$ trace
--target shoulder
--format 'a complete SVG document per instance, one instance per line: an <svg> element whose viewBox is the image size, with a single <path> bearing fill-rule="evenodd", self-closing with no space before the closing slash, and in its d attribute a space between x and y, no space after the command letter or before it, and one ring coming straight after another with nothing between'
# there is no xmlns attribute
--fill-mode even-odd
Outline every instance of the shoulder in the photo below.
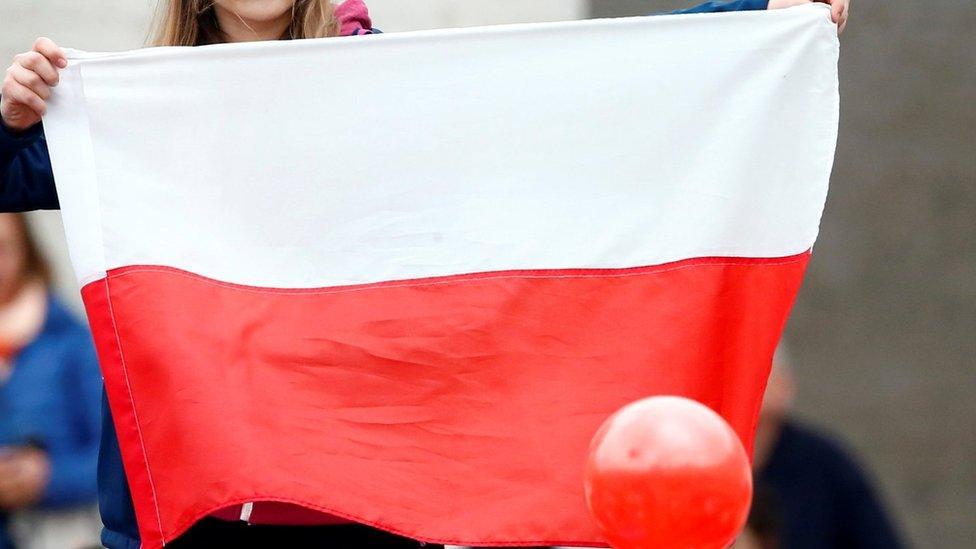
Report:
<svg viewBox="0 0 976 549"><path fill-rule="evenodd" d="M798 454L805 455L808 460L814 461L836 474L859 469L855 455L842 440L838 437L802 423L791 421L784 426L784 437Z"/></svg>
<svg viewBox="0 0 976 549"><path fill-rule="evenodd" d="M346 36L377 33L378 31L372 27L372 21L367 6L363 0L347 0L342 2L335 7L335 16L339 20L341 27L341 35Z"/></svg>
<svg viewBox="0 0 976 549"><path fill-rule="evenodd" d="M18 360L35 367L43 366L42 370L52 373L63 372L74 368L79 364L97 364L93 340L86 325L77 319L71 311L57 298L49 294L45 319L40 332L19 356Z"/></svg>

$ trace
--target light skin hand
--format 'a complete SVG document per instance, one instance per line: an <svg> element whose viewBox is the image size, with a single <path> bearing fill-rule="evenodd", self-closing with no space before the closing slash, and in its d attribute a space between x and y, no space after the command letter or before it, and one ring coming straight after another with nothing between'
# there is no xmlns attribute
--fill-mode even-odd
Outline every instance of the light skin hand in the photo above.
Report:
<svg viewBox="0 0 976 549"><path fill-rule="evenodd" d="M850 8L850 0L769 0L768 9L779 9L792 7L816 2L823 3L830 5L832 20L838 27L838 34L842 33L846 27L849 16Z"/></svg>
<svg viewBox="0 0 976 549"><path fill-rule="evenodd" d="M13 62L7 70L0 91L0 120L6 128L16 132L26 130L39 122L46 110L46 101L51 95L51 88L57 85L59 80L59 70L67 67L67 59L62 49L48 38L38 38L31 51L15 55Z"/></svg>
<svg viewBox="0 0 976 549"><path fill-rule="evenodd" d="M0 509L11 511L29 507L40 501L50 478L50 462L45 452L36 448L23 448L5 449L0 455Z"/></svg>

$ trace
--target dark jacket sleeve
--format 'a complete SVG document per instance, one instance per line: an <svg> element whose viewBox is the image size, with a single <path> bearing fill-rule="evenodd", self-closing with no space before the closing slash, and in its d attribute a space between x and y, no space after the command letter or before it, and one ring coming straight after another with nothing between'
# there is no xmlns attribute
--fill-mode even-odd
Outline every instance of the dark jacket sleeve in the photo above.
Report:
<svg viewBox="0 0 976 549"><path fill-rule="evenodd" d="M678 10L670 13L678 14L689 13L705 13L724 12L739 11L762 10L767 9L768 4L768 0L713 0L688 9Z"/></svg>
<svg viewBox="0 0 976 549"><path fill-rule="evenodd" d="M0 123L0 212L16 212L43 209L59 209L59 204L51 164L42 125L37 125L23 133L13 134Z"/></svg>

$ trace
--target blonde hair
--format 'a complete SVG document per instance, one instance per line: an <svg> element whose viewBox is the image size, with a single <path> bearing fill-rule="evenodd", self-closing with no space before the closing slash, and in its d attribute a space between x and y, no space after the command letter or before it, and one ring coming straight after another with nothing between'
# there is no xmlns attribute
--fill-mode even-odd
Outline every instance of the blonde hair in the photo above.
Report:
<svg viewBox="0 0 976 549"><path fill-rule="evenodd" d="M150 41L153 46L197 46L224 42L225 38L219 27L214 7L216 0L161 0L154 25L155 29ZM290 39L319 38L337 36L340 30L340 25L334 14L334 8L329 0L296 0L293 9L292 23L281 38Z"/></svg>

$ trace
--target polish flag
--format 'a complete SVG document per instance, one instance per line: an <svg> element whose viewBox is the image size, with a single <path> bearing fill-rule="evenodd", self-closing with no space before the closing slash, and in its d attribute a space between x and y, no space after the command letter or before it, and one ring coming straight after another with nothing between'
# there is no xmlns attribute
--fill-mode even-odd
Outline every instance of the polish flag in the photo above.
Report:
<svg viewBox="0 0 976 549"><path fill-rule="evenodd" d="M836 31L821 6L764 13L624 19L104 54L74 52L45 121L74 262L99 353L145 548L160 547L209 514L269 523L359 522L421 540L466 545L605 545L582 499L583 466L589 440L601 422L624 404L651 395L682 395L712 406L750 446L770 363L817 237L836 140L838 108Z"/></svg>

